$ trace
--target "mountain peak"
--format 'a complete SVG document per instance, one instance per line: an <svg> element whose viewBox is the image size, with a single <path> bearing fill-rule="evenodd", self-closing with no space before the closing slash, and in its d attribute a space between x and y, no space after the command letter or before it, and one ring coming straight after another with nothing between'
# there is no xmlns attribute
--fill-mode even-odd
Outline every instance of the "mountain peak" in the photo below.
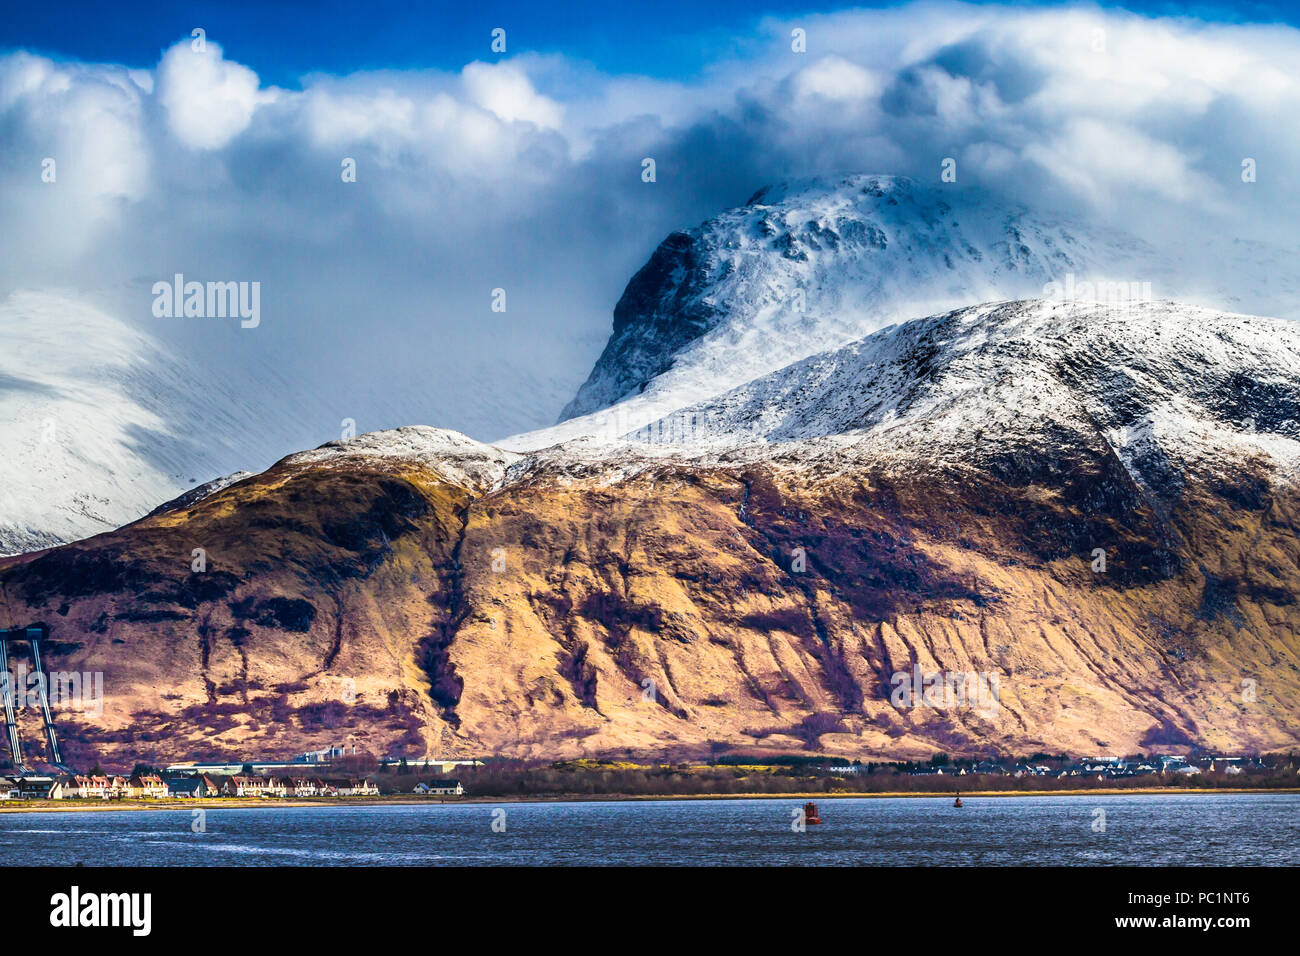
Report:
<svg viewBox="0 0 1300 956"><path fill-rule="evenodd" d="M806 203L816 198L834 195L851 196L856 193L878 197L896 193L907 193L919 188L917 182L909 177L884 174L862 173L844 173L832 176L824 175L789 179L770 184L759 189L746 203L746 207L776 205L789 202Z"/></svg>
<svg viewBox="0 0 1300 956"><path fill-rule="evenodd" d="M1144 272L1152 252L1131 236L1100 234L983 197L975 190L953 184L924 185L908 178L878 174L851 174L781 182L758 190L745 206L728 210L694 228L668 235L628 284L614 310L613 333L590 375L561 416L562 423L617 405L634 428L808 356L847 343L890 324L979 302L1038 297L1073 273L1079 280ZM584 432L584 422L537 433L544 445Z"/></svg>

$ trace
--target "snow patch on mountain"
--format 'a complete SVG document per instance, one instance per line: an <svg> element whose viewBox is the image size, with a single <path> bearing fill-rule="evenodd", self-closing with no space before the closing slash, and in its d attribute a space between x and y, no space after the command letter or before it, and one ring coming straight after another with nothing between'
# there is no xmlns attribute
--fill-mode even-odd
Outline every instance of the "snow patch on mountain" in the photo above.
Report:
<svg viewBox="0 0 1300 956"><path fill-rule="evenodd" d="M152 517L170 512L189 508L247 478L253 477L253 473L248 471L240 471L223 476L204 483L159 506L145 516Z"/></svg>
<svg viewBox="0 0 1300 956"><path fill-rule="evenodd" d="M852 446L860 453L887 456L905 452L937 464L958 465L1009 456L1054 461L1076 449L1107 445L1139 482L1155 486L1184 467L1230 479L1245 460L1255 458L1290 476L1300 462L1300 327L1290 321L1239 315L1163 301L1135 304L1118 313L1101 305L1033 300L985 304L892 326L852 344L811 357L627 434L626 439L715 449L813 442L836 435L835 455Z"/></svg>
<svg viewBox="0 0 1300 956"><path fill-rule="evenodd" d="M477 441L457 431L426 426L407 426L399 428L366 433L344 440L332 441L316 448L285 457L276 467L347 467L359 464L381 463L391 465L413 464L434 471L450 482L466 487L485 489L501 482L509 465L518 460L518 455Z"/></svg>

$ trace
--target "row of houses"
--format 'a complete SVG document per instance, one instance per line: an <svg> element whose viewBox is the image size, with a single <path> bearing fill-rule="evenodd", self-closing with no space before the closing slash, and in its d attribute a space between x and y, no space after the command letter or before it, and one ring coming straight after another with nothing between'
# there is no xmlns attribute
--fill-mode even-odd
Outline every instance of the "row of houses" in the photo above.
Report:
<svg viewBox="0 0 1300 956"><path fill-rule="evenodd" d="M1028 763L1005 766L994 761L980 761L969 767L930 767L915 771L912 775L951 775L960 776L970 774L1022 777L1030 776L1063 777L1095 776L1105 778L1117 778L1163 774L1195 775L1203 772L1235 775L1247 772L1253 768L1264 769L1259 762L1236 756L1215 756L1198 758L1194 761L1183 755L1165 755L1156 757L1133 759L1098 757L1080 759L1067 764L1052 766Z"/></svg>
<svg viewBox="0 0 1300 956"><path fill-rule="evenodd" d="M306 797L329 796L377 796L380 791L373 782L363 779L286 778L251 775L234 775L222 782L216 795L240 797ZM202 795L213 795L210 791Z"/></svg>
<svg viewBox="0 0 1300 956"><path fill-rule="evenodd" d="M15 777L0 777L0 799L128 799L164 798L170 795L167 784L157 775L137 775L131 776L67 775L56 777L37 775L26 775Z"/></svg>
<svg viewBox="0 0 1300 956"><path fill-rule="evenodd" d="M286 778L239 775L220 777L201 774L164 780L156 775L136 775L129 777L113 775L85 775L0 777L0 799L147 799L237 797L268 797L377 796L380 789L370 780L347 778Z"/></svg>
<svg viewBox="0 0 1300 956"><path fill-rule="evenodd" d="M1232 756L1204 757L1193 760L1183 755L1162 755L1155 757L1135 759L1111 758L1092 758L1078 762L1062 771L1058 775L1081 776L1092 775L1108 778L1116 778L1162 774L1172 774L1190 776L1204 772L1237 775L1252 767L1264 769L1258 761L1252 762L1244 758Z"/></svg>
<svg viewBox="0 0 1300 956"><path fill-rule="evenodd" d="M1187 774L1195 774L1201 771L1193 765L1180 765L1164 767L1146 763L1124 764L1103 764L1085 763L1055 768L1042 765L1021 764L1010 767L994 764L981 763L973 767L927 768L912 772L913 776L943 775L956 776L977 775L1022 777L1052 777L1059 778L1089 776L1112 778L1153 775L1164 772Z"/></svg>

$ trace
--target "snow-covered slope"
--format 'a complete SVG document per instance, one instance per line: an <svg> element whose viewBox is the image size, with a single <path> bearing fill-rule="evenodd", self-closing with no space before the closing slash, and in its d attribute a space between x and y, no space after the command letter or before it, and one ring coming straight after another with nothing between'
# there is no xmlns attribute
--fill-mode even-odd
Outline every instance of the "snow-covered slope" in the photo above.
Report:
<svg viewBox="0 0 1300 956"><path fill-rule="evenodd" d="M463 487L485 489L497 484L504 478L507 469L519 456L479 442L453 430L422 426L406 426L400 428L366 433L347 440L332 441L317 448L287 456L278 465L313 467L333 465L345 468L358 463L385 463L399 467L405 464L412 464L435 471L448 481Z"/></svg>
<svg viewBox="0 0 1300 956"><path fill-rule="evenodd" d="M641 441L720 448L804 441L797 454L842 454L850 444L856 454L913 455L938 465L1022 459L1030 465L1058 462L1075 450L1108 446L1140 483L1156 487L1184 468L1233 474L1243 460L1264 458L1288 472L1300 462L1300 326L1284 320L1238 315L1162 301L1133 304L1121 311L1093 304L1031 300L980 305L896 325L846 346L804 360L660 420L626 437Z"/></svg>
<svg viewBox="0 0 1300 956"><path fill-rule="evenodd" d="M144 515L181 492L213 476L274 460L273 437L253 426L259 421L258 397L250 382L235 384L214 380L201 369L183 364L145 334L96 309L54 294L18 293L0 306L0 556L35 550L110 530Z"/></svg>
<svg viewBox="0 0 1300 956"><path fill-rule="evenodd" d="M615 309L613 334L590 376L555 427L501 440L501 446L523 451L585 435L617 436L801 359L847 343L895 322L989 301L1045 297L1068 301L1123 303L1144 298L1171 298L1217 308L1300 317L1300 269L1277 250L1227 241L1214 258L1222 267L1217 273L1184 253L1159 252L1125 233L1064 222L982 198L976 190L954 185L923 186L904 178L873 174L793 182L760 191L743 207L726 212L692 230L670 235L631 281Z"/></svg>

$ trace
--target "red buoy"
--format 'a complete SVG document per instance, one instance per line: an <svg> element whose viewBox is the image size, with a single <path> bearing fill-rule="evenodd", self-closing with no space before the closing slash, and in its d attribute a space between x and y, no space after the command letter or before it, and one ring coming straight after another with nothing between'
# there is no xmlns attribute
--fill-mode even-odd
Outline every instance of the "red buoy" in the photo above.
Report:
<svg viewBox="0 0 1300 956"><path fill-rule="evenodd" d="M815 803L809 802L804 805L804 822L808 825L822 824L818 814L818 809Z"/></svg>

